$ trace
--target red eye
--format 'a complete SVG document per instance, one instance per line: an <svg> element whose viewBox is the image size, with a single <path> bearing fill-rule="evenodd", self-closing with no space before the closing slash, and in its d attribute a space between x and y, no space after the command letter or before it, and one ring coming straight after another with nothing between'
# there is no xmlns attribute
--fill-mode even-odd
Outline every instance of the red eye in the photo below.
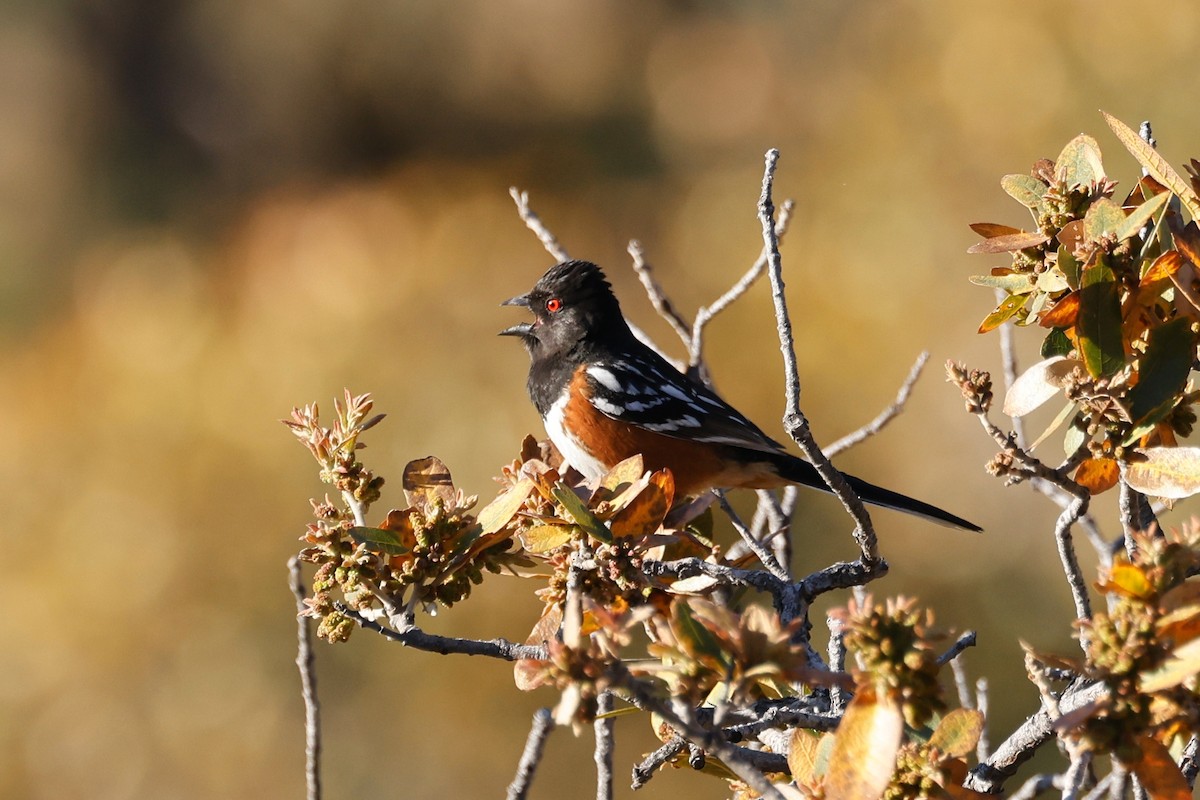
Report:
<svg viewBox="0 0 1200 800"><path fill-rule="evenodd" d="M555 313L561 310L563 303L559 298L555 297L547 300L545 306L546 310L551 313Z"/></svg>

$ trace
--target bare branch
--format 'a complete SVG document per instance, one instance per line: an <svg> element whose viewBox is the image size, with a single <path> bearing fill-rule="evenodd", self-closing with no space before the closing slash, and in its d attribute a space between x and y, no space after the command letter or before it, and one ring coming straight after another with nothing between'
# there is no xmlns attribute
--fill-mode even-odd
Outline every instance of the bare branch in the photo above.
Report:
<svg viewBox="0 0 1200 800"><path fill-rule="evenodd" d="M635 790L642 788L657 772L663 765L672 760L686 747L687 743L682 737L676 736L661 746L633 768L631 784L631 788Z"/></svg>
<svg viewBox="0 0 1200 800"><path fill-rule="evenodd" d="M334 603L338 612L352 619L362 628L376 632L388 639L416 649L444 655L454 653L474 656L479 655L510 661L529 659L534 660L546 660L548 656L545 646L519 644L500 638L489 640L479 640L448 637L427 633L414 625L401 630L395 630L386 627L341 603Z"/></svg>
<svg viewBox="0 0 1200 800"><path fill-rule="evenodd" d="M697 367L702 360L703 332L708 323L746 292L762 275L767 267L769 250L765 247L759 257L748 271L724 294L708 306L699 308L692 329L689 362L692 367ZM789 199L785 201L781 207L775 227L776 239L781 240L786 233L794 206L794 201Z"/></svg>
<svg viewBox="0 0 1200 800"><path fill-rule="evenodd" d="M787 569L777 561L773 553L765 548L759 540L755 539L752 533L729 503L723 491L714 488L713 492L716 496L722 509L730 519L735 529L739 534L746 545L766 568L773 575L781 581L790 581L790 575Z"/></svg>
<svg viewBox="0 0 1200 800"><path fill-rule="evenodd" d="M947 652L943 653L937 660L937 664L941 666L953 661L966 649L976 645L976 633L973 631L967 631L960 636Z"/></svg>
<svg viewBox="0 0 1200 800"><path fill-rule="evenodd" d="M817 444L799 404L800 384L793 335L785 298L781 259L774 220L775 210L772 195L774 174L779 155L778 150L772 149L767 152L761 196L759 202L759 217L762 224L763 235L781 350L784 360L786 388L786 408L784 418L784 427L855 521L854 537L862 553L864 563L873 563L880 560L876 537L870 517L860 498L851 490L843 475L833 466Z"/></svg>
<svg viewBox="0 0 1200 800"><path fill-rule="evenodd" d="M298 644L296 662L301 677L302 695L305 707L306 759L306 800L320 800L321 794L320 756L322 747L320 711L315 670L315 657L312 645L309 618L303 614L308 609L305 603L306 595L299 558L294 555L288 562L291 589L296 599L298 613L297 624L297 640Z"/></svg>
<svg viewBox="0 0 1200 800"><path fill-rule="evenodd" d="M566 249L559 243L557 239L542 222L539 217L532 209L528 201L528 192L518 190L516 187L510 187L509 192L517 207L519 217L538 238L549 254L559 262L567 261L570 257Z"/></svg>
<svg viewBox="0 0 1200 800"><path fill-rule="evenodd" d="M1041 794L1054 790L1060 789L1064 783L1064 776L1055 774L1038 774L1030 778L1011 796L1010 800L1031 800Z"/></svg>
<svg viewBox="0 0 1200 800"><path fill-rule="evenodd" d="M540 708L535 712L527 741L519 762L516 775L507 790L507 800L523 800L526 796L543 754L546 739L555 726L552 711L548 708Z"/></svg>
<svg viewBox="0 0 1200 800"><path fill-rule="evenodd" d="M1088 495L1085 490L1070 506L1061 513L1055 527L1055 539L1062 564L1073 598L1077 620L1084 621L1091 619L1090 600L1087 591L1086 581L1083 576L1073 544L1071 526L1086 512L1088 504ZM1085 627L1079 630L1079 641L1084 653L1088 651L1090 638Z"/></svg>
<svg viewBox="0 0 1200 800"><path fill-rule="evenodd" d="M1036 750L1052 738L1053 734L1051 712L1044 707L1028 718L1000 745L987 761L979 764L971 771L965 787L984 793L998 793L1007 779L1013 776L1022 764L1032 758ZM1077 687L1070 687L1057 699L1061 712L1066 713L1098 699L1105 694L1106 688L1102 683L1095 682Z"/></svg>
<svg viewBox="0 0 1200 800"><path fill-rule="evenodd" d="M675 308L653 276L651 267L645 260L643 248L638 240L631 240L628 246L628 251L633 260L633 268L642 283L648 297L658 314L668 323L681 339L685 347L691 348L691 331L687 322Z"/></svg>
<svg viewBox="0 0 1200 800"><path fill-rule="evenodd" d="M909 373L898 391L894 401L869 423L824 448L826 455L831 458L844 451L877 434L889 423L902 412L910 396L913 387L921 375L929 357L929 351L924 351L919 355Z"/></svg>
<svg viewBox="0 0 1200 800"><path fill-rule="evenodd" d="M600 693L597 699L597 717L593 725L596 742L594 758L597 769L597 800L613 800L613 772L614 718L603 716L613 711L613 695L606 691Z"/></svg>

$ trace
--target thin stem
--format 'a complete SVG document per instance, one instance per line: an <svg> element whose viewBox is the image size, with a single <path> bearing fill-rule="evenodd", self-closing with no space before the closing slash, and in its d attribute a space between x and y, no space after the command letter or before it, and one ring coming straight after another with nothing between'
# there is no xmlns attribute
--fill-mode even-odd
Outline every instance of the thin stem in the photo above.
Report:
<svg viewBox="0 0 1200 800"><path fill-rule="evenodd" d="M612 711L614 703L612 693L602 691L597 699L597 718L593 725L596 742L594 758L597 769L597 800L613 800L613 756L615 719L603 716Z"/></svg>
<svg viewBox="0 0 1200 800"><path fill-rule="evenodd" d="M297 626L297 651L296 664L300 673L303 699L305 707L306 759L306 800L321 800L320 756L322 747L320 709L315 670L315 656L312 646L309 618L303 614L308 609L305 603L306 595L299 559L294 555L288 562L291 589L295 597L298 611Z"/></svg>
<svg viewBox="0 0 1200 800"><path fill-rule="evenodd" d="M570 257L567 251L543 223L540 218L532 209L529 203L528 192L518 190L516 187L510 187L509 192L517 207L519 217L538 238L547 252L559 262L567 261Z"/></svg>
<svg viewBox="0 0 1200 800"><path fill-rule="evenodd" d="M848 449L877 434L904 410L915 384L921 375L929 357L929 351L924 351L918 357L898 391L894 401L869 423L824 448L825 454L831 458Z"/></svg>
<svg viewBox="0 0 1200 800"><path fill-rule="evenodd" d="M527 794L543 754L546 740L555 727L553 715L549 708L540 708L535 712L529 734L517 768L517 773L507 791L507 800L523 800Z"/></svg>
<svg viewBox="0 0 1200 800"><path fill-rule="evenodd" d="M427 633L416 626L411 626L401 630L394 630L366 617L341 603L335 603L335 608L342 614L353 620L362 628L373 631L389 639L415 649L442 654L457 653L467 655L480 655L508 661L526 660L546 660L548 656L545 646L519 644L500 638L489 640L481 640L447 637Z"/></svg>
<svg viewBox="0 0 1200 800"><path fill-rule="evenodd" d="M651 267L646 261L641 243L636 240L630 240L627 250L633 260L633 268L642 284L651 303L660 316L667 322L681 339L685 347L690 348L692 340L690 327L685 319L675 308L653 276Z"/></svg>

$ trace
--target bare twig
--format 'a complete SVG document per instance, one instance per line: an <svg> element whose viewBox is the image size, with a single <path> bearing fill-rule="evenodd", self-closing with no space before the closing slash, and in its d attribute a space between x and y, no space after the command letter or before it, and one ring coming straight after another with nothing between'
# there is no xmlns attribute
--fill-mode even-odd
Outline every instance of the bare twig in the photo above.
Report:
<svg viewBox="0 0 1200 800"><path fill-rule="evenodd" d="M1061 787L1064 782L1063 776L1055 774L1038 774L1030 778L1011 796L1010 800L1031 800L1039 795Z"/></svg>
<svg viewBox="0 0 1200 800"><path fill-rule="evenodd" d="M516 775L507 790L507 800L523 800L526 796L544 751L545 741L555 725L550 708L540 708L535 712L527 741L519 762Z"/></svg>
<svg viewBox="0 0 1200 800"><path fill-rule="evenodd" d="M297 651L296 664L300 673L303 699L305 707L306 759L306 800L320 800L321 794L320 756L322 748L320 711L315 670L315 658L312 646L309 618L303 614L308 609L305 603L306 595L299 558L294 555L288 562L291 589L296 599L298 613L297 624Z"/></svg>
<svg viewBox="0 0 1200 800"><path fill-rule="evenodd" d="M597 699L597 717L593 725L596 742L594 758L597 769L597 800L613 800L613 769L614 719L604 716L613 710L613 695L606 691L601 693Z"/></svg>
<svg viewBox="0 0 1200 800"><path fill-rule="evenodd" d="M526 225L539 239L549 254L559 262L567 261L570 257L567 251L543 223L540 218L532 209L528 201L528 192L519 190L515 187L510 187L509 192L517 207L519 217Z"/></svg>
<svg viewBox="0 0 1200 800"><path fill-rule="evenodd" d="M1198 772L1200 772L1200 737L1193 735L1185 746L1180 761L1180 769L1189 787L1194 787Z"/></svg>
<svg viewBox="0 0 1200 800"><path fill-rule="evenodd" d="M479 640L448 637L427 633L414 625L398 631L388 628L341 603L335 603L335 608L342 614L353 620L362 628L376 632L388 639L416 649L445 655L452 653L468 655L480 655L510 661L527 659L536 660L546 660L548 656L545 646L519 644L500 638L489 640Z"/></svg>
<svg viewBox="0 0 1200 800"><path fill-rule="evenodd" d="M1073 544L1071 526L1087 511L1088 497L1086 491L1074 501L1060 516L1055 527L1056 543L1075 606L1077 621L1091 620L1090 600L1087 591L1086 581L1083 576ZM1079 630L1079 643L1086 654L1088 650L1090 637L1085 626Z"/></svg>
<svg viewBox="0 0 1200 800"><path fill-rule="evenodd" d="M976 633L973 631L967 631L961 635L951 647L937 659L938 666L941 666L954 660L966 649L976 645Z"/></svg>
<svg viewBox="0 0 1200 800"><path fill-rule="evenodd" d="M668 323L681 339L685 347L691 347L691 329L687 322L675 308L653 276L651 267L646 261L641 243L636 240L631 240L628 246L628 251L633 261L633 268L642 283L648 297L658 314Z"/></svg>
<svg viewBox="0 0 1200 800"><path fill-rule="evenodd" d="M782 275L782 265L774 219L775 209L772 197L774 174L779 155L778 149L771 149L766 154L762 191L759 202L759 216L763 232L764 248L767 252L767 268L771 284L781 352L784 357L786 402L784 427L855 521L854 537L862 553L864 563L873 563L880 560L876 537L870 517L860 498L851 490L843 475L835 469L817 444L799 404L800 384L790 317L788 313Z"/></svg>
<svg viewBox="0 0 1200 800"><path fill-rule="evenodd" d="M799 582L801 594L809 600L817 596L834 590L861 587L871 581L882 577L888 573L889 566L885 559L879 558L873 562L856 561L852 562L838 562L808 575Z"/></svg>
<svg viewBox="0 0 1200 800"><path fill-rule="evenodd" d="M954 679L960 707L970 710L975 708L975 702L963 659L955 658L949 662Z"/></svg>
<svg viewBox="0 0 1200 800"><path fill-rule="evenodd" d="M735 529L739 534L746 545L755 555L768 571L778 579L785 582L790 580L790 575L785 566L779 563L772 552L766 549L760 541L754 538L752 533L729 503L722 490L713 490L722 509L730 519Z"/></svg>
<svg viewBox="0 0 1200 800"><path fill-rule="evenodd" d="M837 672L845 671L845 661L847 653L844 631L845 625L841 617L830 614L825 619L830 632L828 647L828 657L830 670ZM848 692L839 686L833 686L830 691L830 707L832 713L839 714L843 713L849 700Z"/></svg>
<svg viewBox="0 0 1200 800"><path fill-rule="evenodd" d="M698 367L702 360L703 337L704 329L709 322L745 293L763 274L767 266L770 251L765 247L759 257L747 272L724 294L708 306L698 309L691 333L691 342L689 350L689 362L692 367ZM787 200L782 204L775 226L776 241L782 240L787 230L794 207L793 200Z"/></svg>
<svg viewBox="0 0 1200 800"><path fill-rule="evenodd" d="M976 682L976 708L983 716L984 724L976 747L977 761L981 763L987 761L991 753L988 731L989 713L989 704L988 683L986 677L980 677Z"/></svg>
<svg viewBox="0 0 1200 800"><path fill-rule="evenodd" d="M1053 737L1051 712L1044 707L1028 718L995 750L986 762L982 762L972 770L965 785L970 789L986 793L997 793L1006 780L1014 775L1021 765L1033 757L1035 751ZM1106 688L1101 682L1070 687L1058 698L1057 705L1063 714L1096 700L1105 694Z"/></svg>
<svg viewBox="0 0 1200 800"><path fill-rule="evenodd" d="M899 389L893 402L872 421L824 448L826 455L831 458L872 436L877 434L890 422L902 412L911 394L912 388L920 377L929 357L929 351L924 351L919 355L909 373Z"/></svg>
<svg viewBox="0 0 1200 800"><path fill-rule="evenodd" d="M634 767L632 773L631 788L635 790L639 789L647 783L663 765L672 760L687 746L686 740L679 736L675 736L644 759Z"/></svg>

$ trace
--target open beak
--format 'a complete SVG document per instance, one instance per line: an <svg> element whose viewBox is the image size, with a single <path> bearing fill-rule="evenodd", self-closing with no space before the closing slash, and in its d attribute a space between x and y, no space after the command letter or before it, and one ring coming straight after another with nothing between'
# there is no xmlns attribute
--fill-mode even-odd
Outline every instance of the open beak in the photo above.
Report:
<svg viewBox="0 0 1200 800"><path fill-rule="evenodd" d="M532 323L525 322L514 325L499 332L498 335L507 336L517 336L526 337L530 335L534 327ZM504 301L499 305L504 306L518 306L530 308L530 301L528 295L520 295Z"/></svg>

